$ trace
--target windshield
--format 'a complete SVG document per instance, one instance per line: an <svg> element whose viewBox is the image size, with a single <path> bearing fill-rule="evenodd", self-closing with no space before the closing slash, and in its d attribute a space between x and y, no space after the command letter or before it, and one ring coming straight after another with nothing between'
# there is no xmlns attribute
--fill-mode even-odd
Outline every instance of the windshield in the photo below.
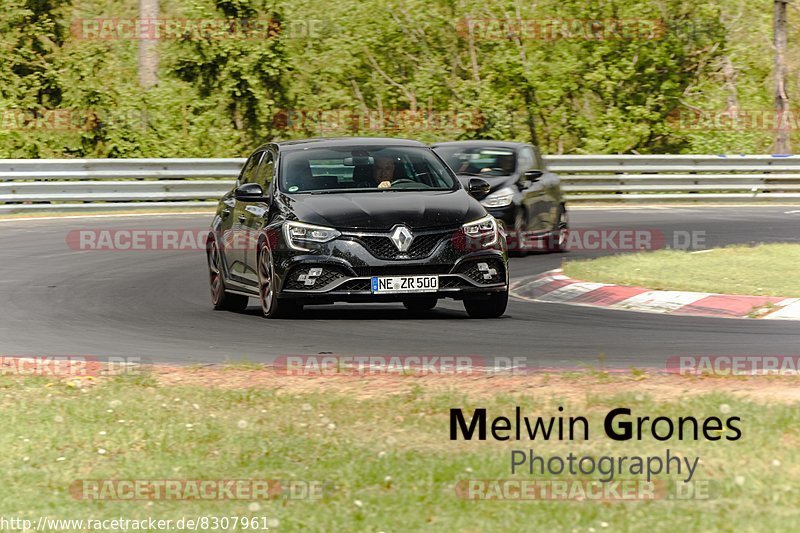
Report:
<svg viewBox="0 0 800 533"><path fill-rule="evenodd" d="M516 156L513 150L507 148L489 147L441 146L434 149L456 174L482 176L507 176L514 173L516 166Z"/></svg>
<svg viewBox="0 0 800 533"><path fill-rule="evenodd" d="M315 193L441 190L453 190L459 187L457 180L451 172L429 149L421 147L370 146L364 147L319 148L290 151L281 155L280 180L281 190L291 193Z"/></svg>

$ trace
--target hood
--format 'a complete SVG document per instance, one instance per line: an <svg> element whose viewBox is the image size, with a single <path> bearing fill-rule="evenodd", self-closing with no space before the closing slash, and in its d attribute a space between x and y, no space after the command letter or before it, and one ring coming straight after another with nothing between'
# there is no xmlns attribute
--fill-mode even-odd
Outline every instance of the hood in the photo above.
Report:
<svg viewBox="0 0 800 533"><path fill-rule="evenodd" d="M403 223L412 228L454 227L486 215L485 209L463 189L453 191L429 192L379 192L314 194L282 195L284 201L299 221L338 228L353 229L388 230L397 224Z"/></svg>

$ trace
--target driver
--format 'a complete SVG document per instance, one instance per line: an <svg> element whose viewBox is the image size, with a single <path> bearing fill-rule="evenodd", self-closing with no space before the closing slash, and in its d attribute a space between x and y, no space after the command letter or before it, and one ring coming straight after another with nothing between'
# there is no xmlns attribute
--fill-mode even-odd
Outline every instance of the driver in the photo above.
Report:
<svg viewBox="0 0 800 533"><path fill-rule="evenodd" d="M515 156L508 154L510 155L504 155L499 157L499 165L502 170L509 174L512 174L515 168Z"/></svg>
<svg viewBox="0 0 800 533"><path fill-rule="evenodd" d="M515 168L515 159L513 155L509 154L507 155L498 155L495 160L495 166L491 167L485 167L481 169L481 173L498 172L502 172L511 176Z"/></svg>
<svg viewBox="0 0 800 533"><path fill-rule="evenodd" d="M374 181L378 184L378 188L391 188L391 183L394 178L395 163L393 158L389 156L379 156L375 158L374 169Z"/></svg>

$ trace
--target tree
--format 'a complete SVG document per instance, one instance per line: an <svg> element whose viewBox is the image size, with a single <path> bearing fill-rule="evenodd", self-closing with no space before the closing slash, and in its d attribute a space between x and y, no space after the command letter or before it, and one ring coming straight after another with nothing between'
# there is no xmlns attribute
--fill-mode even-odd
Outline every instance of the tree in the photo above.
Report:
<svg viewBox="0 0 800 533"><path fill-rule="evenodd" d="M211 9L199 7L193 13L199 18L225 18L230 26L230 33L219 35L189 35L177 44L177 54L171 67L178 79L190 83L205 102L213 104L227 115L229 127L240 134L247 145L260 142L272 135L275 112L285 106L288 65L283 40L282 17L263 0L217 0Z"/></svg>
<svg viewBox="0 0 800 533"><path fill-rule="evenodd" d="M159 60L157 44L157 39L151 39L140 37L138 41L139 45L139 82L142 87L146 89L155 85L158 81L158 68ZM140 0L139 7L139 18L145 28L156 22L159 17L159 0Z"/></svg>
<svg viewBox="0 0 800 533"><path fill-rule="evenodd" d="M787 95L786 84L787 70L786 63L787 33L787 24L786 15L788 0L774 0L774 21L775 73L775 105L777 126L775 140L774 153L781 154L791 154L791 149L789 135L788 104L789 100Z"/></svg>

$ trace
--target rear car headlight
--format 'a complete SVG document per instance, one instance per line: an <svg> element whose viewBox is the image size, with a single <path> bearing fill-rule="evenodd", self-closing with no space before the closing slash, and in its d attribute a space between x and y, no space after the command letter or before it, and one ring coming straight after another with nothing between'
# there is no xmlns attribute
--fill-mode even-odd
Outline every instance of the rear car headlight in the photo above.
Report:
<svg viewBox="0 0 800 533"><path fill-rule="evenodd" d="M509 205L512 203L515 192L513 188L509 187L504 187L485 197L480 203L486 207L495 208L504 207Z"/></svg>
<svg viewBox="0 0 800 533"><path fill-rule="evenodd" d="M288 245L293 249L301 251L311 251L303 246L312 243L325 243L335 239L341 235L339 231L332 228L312 225L299 222L290 221L284 224L284 232Z"/></svg>
<svg viewBox="0 0 800 533"><path fill-rule="evenodd" d="M485 240L482 242L483 246L490 246L495 244L498 240L498 226L494 217L490 215L486 215L480 219L467 223L462 226L462 230L469 238L480 238Z"/></svg>

